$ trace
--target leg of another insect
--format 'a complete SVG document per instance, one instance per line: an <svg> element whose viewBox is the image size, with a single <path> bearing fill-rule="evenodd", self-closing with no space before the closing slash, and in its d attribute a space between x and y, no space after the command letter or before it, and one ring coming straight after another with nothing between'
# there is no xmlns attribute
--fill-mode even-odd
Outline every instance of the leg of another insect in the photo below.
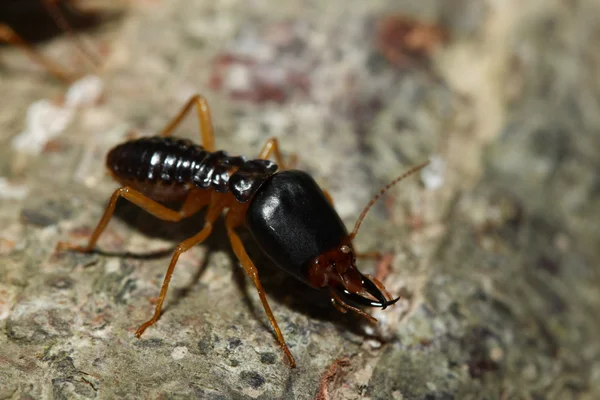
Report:
<svg viewBox="0 0 600 400"><path fill-rule="evenodd" d="M218 201L218 194L215 198L217 201L212 201L207 212L204 227L199 233L190 238L185 240L178 245L174 253L164 278L159 297L153 317L140 326L135 335L139 338L147 328L155 323L160 316L163 302L168 290L168 286L176 264L181 253L202 242L209 236L212 231L213 224L221 215L223 208L222 202Z"/></svg>
<svg viewBox="0 0 600 400"><path fill-rule="evenodd" d="M280 346L287 357L291 367L294 368L296 364L293 356L286 345L285 340L277 323L270 307L258 276L258 272L254 264L248 255L239 237L235 231L236 224L233 218L229 214L226 218L226 225L228 234L233 250L245 271L251 278L257 290L264 309L274 329Z"/></svg>
<svg viewBox="0 0 600 400"><path fill-rule="evenodd" d="M206 199L190 194L179 211L172 210L150 199L141 193L129 187L121 187L114 192L109 202L101 219L95 229L88 242L87 246L79 246L64 242L59 242L56 247L57 251L69 250L80 252L91 252L94 248L98 239L106 227L114 212L118 199L122 197L137 205L154 216L163 220L176 222L196 212L203 206L207 204Z"/></svg>
<svg viewBox="0 0 600 400"><path fill-rule="evenodd" d="M259 154L258 159L269 159L270 155L274 155L277 163L282 170L293 168L295 165L297 160L295 154L291 155L288 163L284 162L283 157L280 150L279 145L278 138L272 137L265 142L262 149Z"/></svg>
<svg viewBox="0 0 600 400"><path fill-rule="evenodd" d="M71 40L75 43L77 48L84 54L84 58L89 61L92 66L96 69L101 63L96 54L87 47L84 42L75 36L67 20L59 8L58 4L61 0L42 0L42 3L59 28L66 33Z"/></svg>
<svg viewBox="0 0 600 400"><path fill-rule="evenodd" d="M190 98L186 104L167 126L160 133L161 136L169 136L183 119L195 104L200 126L200 128L203 147L209 151L213 152L215 151L214 138L210 108L206 99L206 98L198 94Z"/></svg>
<svg viewBox="0 0 600 400"><path fill-rule="evenodd" d="M44 68L58 80L69 85L72 81L73 77L61 67L43 56L26 42L15 32L8 26L4 24L0 24L0 42L4 42L20 48L29 56L31 60Z"/></svg>
<svg viewBox="0 0 600 400"><path fill-rule="evenodd" d="M332 301L334 302L334 306L339 310L339 309L338 305L352 311L365 318L371 322L377 322L377 319L376 319L363 311L346 303L341 299L339 297L333 290L330 290L330 294L332 297Z"/></svg>

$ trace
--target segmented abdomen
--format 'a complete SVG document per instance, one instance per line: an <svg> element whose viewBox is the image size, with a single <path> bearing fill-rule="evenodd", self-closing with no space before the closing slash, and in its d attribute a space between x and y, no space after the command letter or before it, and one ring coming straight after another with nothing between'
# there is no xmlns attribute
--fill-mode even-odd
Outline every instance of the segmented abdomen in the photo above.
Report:
<svg viewBox="0 0 600 400"><path fill-rule="evenodd" d="M165 184L180 185L191 184L202 189L212 189L222 194L231 191L238 201L245 202L253 195L263 182L277 170L277 165L270 161L264 160L248 160L242 156L231 156L223 151L210 152L189 140L171 137L146 137L126 142L113 148L107 156L107 166L118 178L126 181L150 184Z"/></svg>

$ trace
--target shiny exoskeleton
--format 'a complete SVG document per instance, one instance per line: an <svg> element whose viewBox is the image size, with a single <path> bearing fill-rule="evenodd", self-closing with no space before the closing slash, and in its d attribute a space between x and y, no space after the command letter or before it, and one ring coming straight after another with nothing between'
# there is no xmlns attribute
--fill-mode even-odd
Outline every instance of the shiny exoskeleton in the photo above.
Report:
<svg viewBox="0 0 600 400"><path fill-rule="evenodd" d="M250 160L243 156L231 156L223 151L210 152L186 139L159 136L133 140L117 146L107 154L107 167L120 181L127 181L130 185L152 193L149 197L159 200L180 200L185 197L191 187L215 191L219 193L231 193L238 202L246 202L252 197L263 182L277 171L278 167L274 162L262 159Z"/></svg>
<svg viewBox="0 0 600 400"><path fill-rule="evenodd" d="M86 246L82 247L60 242L58 248L90 253L112 216L118 197L124 197L154 215L165 220L178 221L207 207L205 223L200 232L177 246L166 274L153 317L141 326L136 333L138 337L159 318L162 306L175 265L180 254L209 237L214 221L224 214L226 229L235 254L257 288L261 301L291 366L295 366L295 361L286 344L268 303L258 276L258 271L248 256L235 229L243 225L250 231L263 251L281 268L314 288L329 290L333 304L341 311L351 310L373 321L375 319L356 307L362 305L385 308L399 299L393 299L377 279L361 274L356 266L357 254L351 243L367 211L382 193L397 182L425 165L418 166L395 180L380 192L363 211L353 231L350 235L333 207L330 196L305 172L287 169L279 151L277 139L272 138L266 143L256 160L230 155L222 151L215 151L209 107L202 96L194 96L159 136L132 140L115 147L107 155L107 166L113 177L124 186L115 191L103 216ZM186 113L195 106L199 117L204 146L197 145L188 140L169 137ZM182 201L182 207L177 211L168 208L157 201ZM267 159L272 155L276 158L277 164Z"/></svg>

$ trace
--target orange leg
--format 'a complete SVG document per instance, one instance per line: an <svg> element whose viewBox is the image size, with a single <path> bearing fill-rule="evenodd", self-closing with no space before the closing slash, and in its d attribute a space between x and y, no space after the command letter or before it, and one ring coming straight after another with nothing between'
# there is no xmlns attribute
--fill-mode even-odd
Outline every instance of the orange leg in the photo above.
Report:
<svg viewBox="0 0 600 400"><path fill-rule="evenodd" d="M340 312L345 314L347 313L347 309L342 306L332 297L331 300L333 306Z"/></svg>
<svg viewBox="0 0 600 400"><path fill-rule="evenodd" d="M334 204L333 200L330 194L326 189L322 189L323 192L325 196L331 205L333 206Z"/></svg>
<svg viewBox="0 0 600 400"><path fill-rule="evenodd" d="M213 223L219 218L224 208L224 204L221 200L220 195L215 195L208 209L204 226L201 231L192 237L185 240L177 246L165 275L158 300L153 317L140 326L135 335L139 338L148 327L156 323L160 316L163 303L168 290L168 286L178 259L181 254L197 244L203 242L212 232Z"/></svg>
<svg viewBox="0 0 600 400"><path fill-rule="evenodd" d="M75 43L77 47L94 68L101 64L101 63L97 55L86 46L84 42L75 36L68 22L63 14L60 10L58 4L61 0L41 0L44 6L53 20L54 20L58 27L67 34L70 39Z"/></svg>
<svg viewBox="0 0 600 400"><path fill-rule="evenodd" d="M274 154L276 162L282 170L293 168L296 164L297 159L295 154L292 155L288 163L284 162L279 146L279 142L277 138L273 137L265 142L262 149L259 154L258 159L268 159Z"/></svg>
<svg viewBox="0 0 600 400"><path fill-rule="evenodd" d="M129 187L125 186L118 189L114 192L109 202L101 219L95 229L88 242L87 246L79 246L64 242L58 242L56 249L58 251L68 250L80 252L91 252L94 248L97 241L109 222L114 212L118 199L122 197L137 205L154 216L163 220L176 222L195 213L207 203L207 197L197 196L196 192L192 192L188 197L179 211L172 210L158 203L139 192Z"/></svg>
<svg viewBox="0 0 600 400"><path fill-rule="evenodd" d="M332 301L334 302L334 306L339 310L340 310L340 306L347 309L352 311L365 318L371 322L377 322L377 319L376 319L363 311L346 303L341 299L339 297L333 290L329 290L332 297Z"/></svg>
<svg viewBox="0 0 600 400"><path fill-rule="evenodd" d="M161 131L160 136L169 136L181 122L195 104L199 121L203 148L214 153L215 149L214 138L210 108L206 99L202 95L197 94L190 99L171 122Z"/></svg>
<svg viewBox="0 0 600 400"><path fill-rule="evenodd" d="M234 214L226 216L226 223L227 231L233 250L245 271L252 280L257 290L264 309L276 334L279 344L286 356L291 367L294 368L296 364L293 356L289 350L271 309L269 305L260 281L259 278L257 269L252 261L249 257L239 237L234 230L237 225Z"/></svg>
<svg viewBox="0 0 600 400"><path fill-rule="evenodd" d="M371 252L359 253L355 252L355 256L358 258L362 258L381 259L383 256L381 252L375 251L369 251Z"/></svg>
<svg viewBox="0 0 600 400"><path fill-rule="evenodd" d="M4 42L15 46L21 49L29 56L31 60L44 68L58 80L69 85L73 80L73 76L55 63L42 55L24 40L6 24L0 24L0 42Z"/></svg>

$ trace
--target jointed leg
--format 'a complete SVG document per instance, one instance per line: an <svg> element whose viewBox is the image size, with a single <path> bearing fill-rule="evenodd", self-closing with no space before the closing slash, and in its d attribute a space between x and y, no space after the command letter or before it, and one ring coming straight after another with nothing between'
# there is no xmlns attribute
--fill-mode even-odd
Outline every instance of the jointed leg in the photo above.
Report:
<svg viewBox="0 0 600 400"><path fill-rule="evenodd" d="M251 278L258 292L261 301L267 315L276 334L279 344L287 357L291 367L294 368L296 364L293 356L289 350L286 344L283 336L270 307L258 276L258 272L254 264L248 255L238 235L234 230L235 226L231 218L226 218L227 231L233 250L245 271Z"/></svg>
<svg viewBox="0 0 600 400"><path fill-rule="evenodd" d="M190 99L176 116L160 133L161 136L169 136L179 124L194 105L195 105L199 121L202 141L202 145L209 151L215 151L214 138L210 109L207 100L202 96L197 94Z"/></svg>
<svg viewBox="0 0 600 400"><path fill-rule="evenodd" d="M349 305L346 303L341 299L339 297L333 290L330 290L330 295L332 296L332 300L336 309L340 310L340 307L350 310L367 319L371 322L377 322L377 319L376 319L363 311L353 306Z"/></svg>
<svg viewBox="0 0 600 400"><path fill-rule="evenodd" d="M101 63L98 58L97 54L89 49L84 43L84 42L75 36L68 22L63 14L60 10L58 4L60 0L40 0L46 9L51 17L60 29L65 32L76 45L80 51L84 54L86 59L90 62L93 67L98 67Z"/></svg>
<svg viewBox="0 0 600 400"><path fill-rule="evenodd" d="M118 199L122 197L137 205L154 216L163 220L176 222L188 216L193 214L206 204L204 199L190 195L179 212L168 208L158 203L139 192L129 187L121 187L114 192L109 202L101 219L95 229L88 242L87 246L78 246L64 242L57 243L57 251L68 250L82 252L89 252L93 250L98 239L106 227L114 212Z"/></svg>
<svg viewBox="0 0 600 400"><path fill-rule="evenodd" d="M280 150L279 145L278 138L272 137L265 142L262 149L259 154L258 159L269 159L270 155L275 155L275 160L276 162L282 170L288 169L294 167L296 163L296 155L291 155L289 163L284 162L283 157Z"/></svg>
<svg viewBox="0 0 600 400"><path fill-rule="evenodd" d="M223 205L217 201L211 203L206 215L206 220L203 229L197 234L190 238L185 240L178 245L174 253L164 278L159 297L155 309L155 311L152 318L140 326L135 335L139 338L147 328L157 322L158 318L160 317L162 306L168 290L168 286L180 254L186 251L197 244L201 243L210 235L214 221L218 219L223 209Z"/></svg>
<svg viewBox="0 0 600 400"><path fill-rule="evenodd" d="M43 56L36 50L26 42L6 24L0 24L0 42L4 42L20 48L29 56L32 61L42 66L52 75L61 82L68 84L72 82L73 77L61 67Z"/></svg>
<svg viewBox="0 0 600 400"><path fill-rule="evenodd" d="M342 306L332 297L331 300L333 306L340 312L344 314L348 313L347 312L347 309Z"/></svg>
<svg viewBox="0 0 600 400"><path fill-rule="evenodd" d="M355 256L358 258L362 258L381 259L383 256L381 252L375 251L369 251L371 252L367 252L361 253L355 252Z"/></svg>

